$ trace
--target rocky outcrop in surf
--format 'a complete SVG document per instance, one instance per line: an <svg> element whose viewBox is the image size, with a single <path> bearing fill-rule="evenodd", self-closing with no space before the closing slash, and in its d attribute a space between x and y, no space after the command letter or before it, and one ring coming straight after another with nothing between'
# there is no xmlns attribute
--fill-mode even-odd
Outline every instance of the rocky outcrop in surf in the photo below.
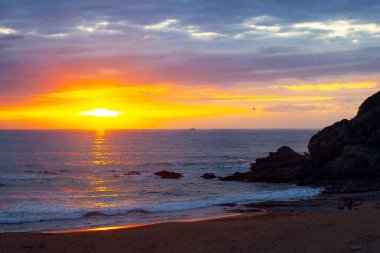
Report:
<svg viewBox="0 0 380 253"><path fill-rule="evenodd" d="M270 152L267 157L261 158L256 159L255 163L251 163L251 171L245 173L239 172L235 172L232 176L223 177L222 180L229 181L264 182L296 182L304 178L304 168L308 165L309 161L309 156L299 154L293 150L289 147L283 146L275 152Z"/></svg>
<svg viewBox="0 0 380 253"><path fill-rule="evenodd" d="M129 175L141 175L141 172L137 171L129 171L124 174L126 175L128 176Z"/></svg>
<svg viewBox="0 0 380 253"><path fill-rule="evenodd" d="M183 177L183 175L179 173L175 172L173 172L164 170L162 171L161 171L154 173L154 175L159 176L163 179L179 179L179 178Z"/></svg>
<svg viewBox="0 0 380 253"><path fill-rule="evenodd" d="M205 179L212 179L216 178L215 174L213 173L204 173L201 177Z"/></svg>
<svg viewBox="0 0 380 253"><path fill-rule="evenodd" d="M270 153L268 157L256 159L256 162L252 164L250 172L240 174L235 176L233 175L222 179L227 180L250 181L281 182L289 182L301 184L328 184L341 182L344 180L352 184L352 180L365 180L373 182L373 178L380 178L380 91L365 100L359 108L357 115L350 120L345 119L323 129L313 136L310 140L308 146L309 154L299 154L288 147L282 147L276 152Z"/></svg>

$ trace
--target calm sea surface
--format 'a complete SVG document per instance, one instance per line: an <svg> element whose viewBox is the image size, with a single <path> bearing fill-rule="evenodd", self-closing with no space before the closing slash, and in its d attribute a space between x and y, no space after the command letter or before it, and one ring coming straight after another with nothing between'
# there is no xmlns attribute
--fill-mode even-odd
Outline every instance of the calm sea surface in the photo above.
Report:
<svg viewBox="0 0 380 253"><path fill-rule="evenodd" d="M219 204L234 202L256 202L268 200L293 199L309 197L319 193L320 189L281 184L264 184L232 182L223 182L216 179L208 181L199 177L204 173L211 172L219 176L225 176L236 171L247 171L255 158L264 156L283 145L287 145L299 152L307 152L307 141L317 130L200 130L196 131L184 130L139 130L109 131L14 131L2 130L0 134L0 232L11 231L35 231L72 229L90 227L150 223L203 217L226 213L228 208L219 206ZM153 174L161 169L183 173L184 177L178 180L169 180L161 179ZM142 175L128 175L132 171L139 171Z"/></svg>

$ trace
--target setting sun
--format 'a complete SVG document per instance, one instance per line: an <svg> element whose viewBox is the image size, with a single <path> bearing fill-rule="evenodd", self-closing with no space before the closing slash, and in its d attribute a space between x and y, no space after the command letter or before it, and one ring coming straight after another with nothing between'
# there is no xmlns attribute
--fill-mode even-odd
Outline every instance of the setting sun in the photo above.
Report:
<svg viewBox="0 0 380 253"><path fill-rule="evenodd" d="M275 128L321 128L342 118L353 118L361 101L380 89L380 75L377 68L378 54L371 50L378 47L378 38L380 34L380 21L367 19L367 13L332 16L328 14L315 17L290 17L292 13L272 12L272 0L265 4L257 0L243 1L245 13L219 2L213 4L201 4L201 9L193 13L190 7L197 4L195 0L184 1L180 11L160 6L164 3L150 4L136 3L136 9L128 4L103 3L106 8L95 7L87 14L87 2L70 0L66 3L77 19L66 21L64 15L54 16L54 11L45 11L44 5L22 4L25 0L2 0L0 4L0 10L6 9L15 10L0 14L0 129L166 129ZM53 15L48 22L28 22L28 15L22 18L12 16L35 12L37 17ZM226 20L223 7L227 9L232 18ZM55 8L60 10L60 1L53 1ZM263 14L253 10L266 10ZM301 6L306 12L309 6ZM130 10L134 15L125 14Z"/></svg>
<svg viewBox="0 0 380 253"><path fill-rule="evenodd" d="M64 1L0 0L0 252L37 251L41 253L114 252L210 252L219 251L244 253L257 252L380 252L380 229L376 221L380 220L380 183L380 14L380 1L336 0L323 1L281 0L264 1L260 0L212 1L192 0Z"/></svg>
<svg viewBox="0 0 380 253"><path fill-rule="evenodd" d="M115 117L121 114L123 112L118 111L114 111L102 108L97 108L97 109L86 111L80 112L79 115L82 116L86 116L103 117Z"/></svg>

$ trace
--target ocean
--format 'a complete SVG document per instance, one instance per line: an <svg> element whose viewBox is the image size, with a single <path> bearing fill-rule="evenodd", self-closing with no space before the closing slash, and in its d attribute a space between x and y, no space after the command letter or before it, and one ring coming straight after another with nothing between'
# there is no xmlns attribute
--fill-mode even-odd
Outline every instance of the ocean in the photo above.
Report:
<svg viewBox="0 0 380 253"><path fill-rule="evenodd" d="M171 221L188 220L227 214L231 208L219 205L227 203L242 203L272 200L299 199L311 197L319 193L322 189L283 184L248 183L219 181L218 179L206 180L200 177L207 172L214 173L218 176L225 176L237 171L248 171L251 163L258 157L262 157L284 145L288 145L298 152L306 152L308 140L318 130L119 130L93 131L79 130L0 130L0 232L41 231L56 231L122 225L148 224ZM175 171L184 174L181 179L163 179L153 174L161 170ZM141 175L134 175L131 171L138 171Z"/></svg>

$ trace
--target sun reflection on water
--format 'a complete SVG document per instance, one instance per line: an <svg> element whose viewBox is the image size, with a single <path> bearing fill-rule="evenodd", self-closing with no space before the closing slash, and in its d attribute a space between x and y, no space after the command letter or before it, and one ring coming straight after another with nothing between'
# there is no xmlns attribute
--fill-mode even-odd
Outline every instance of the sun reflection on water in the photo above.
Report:
<svg viewBox="0 0 380 253"><path fill-rule="evenodd" d="M96 130L95 134L95 138L92 144L92 153L93 159L91 163L97 165L106 165L111 164L114 162L109 158L111 158L111 154L105 144L106 138L106 131L104 130Z"/></svg>
<svg viewBox="0 0 380 253"><path fill-rule="evenodd" d="M90 144L89 149L90 164L88 167L87 173L85 177L87 184L86 190L78 197L84 199L76 204L82 207L88 207L97 211L100 211L104 208L120 206L126 204L125 198L120 202L115 200L128 195L129 190L124 188L125 187L120 188L119 179L115 178L114 172L115 172L114 168L110 169L109 165L114 164L112 149L108 142L106 130L96 130L93 139Z"/></svg>

